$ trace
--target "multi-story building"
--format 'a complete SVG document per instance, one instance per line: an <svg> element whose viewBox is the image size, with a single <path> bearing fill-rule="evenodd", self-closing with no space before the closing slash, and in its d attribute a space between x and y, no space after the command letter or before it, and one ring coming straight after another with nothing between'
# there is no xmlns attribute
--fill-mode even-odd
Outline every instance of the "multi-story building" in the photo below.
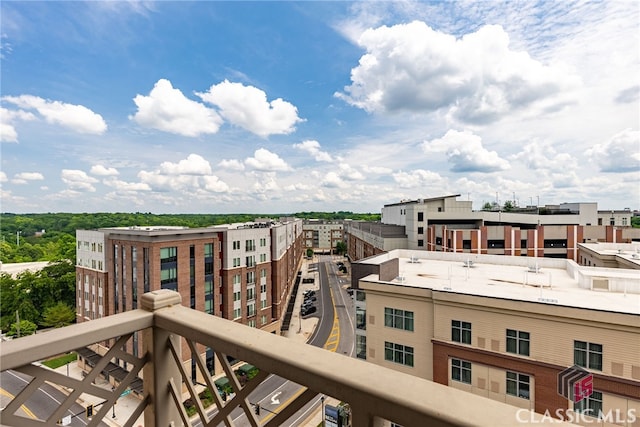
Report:
<svg viewBox="0 0 640 427"><path fill-rule="evenodd" d="M568 258L577 261L578 244L597 241L619 243L640 241L640 229L630 228L632 211L606 211L607 220L603 222L603 213L598 211L596 203L566 203L541 207L515 208L507 212L500 209L473 211L471 201L458 201L459 194L428 199L409 200L383 206L380 227L370 226L356 222L346 223L345 230L349 256L353 260L395 248L419 250L519 256ZM390 237L384 237L380 231L383 225ZM405 241L401 241L400 235L405 235Z"/></svg>
<svg viewBox="0 0 640 427"><path fill-rule="evenodd" d="M572 416L567 412L580 413L578 421L595 425L632 425L640 419L640 276L636 270L586 267L567 259L506 257L502 256L403 250L395 250L352 263L352 277L358 282L355 296L357 357L369 362L520 407L523 419L527 419L526 410L566 419ZM592 392L581 400L575 396L571 399L559 392L562 372L577 365L592 381ZM627 245L627 251L634 254L640 245ZM629 257L639 267L640 259Z"/></svg>
<svg viewBox="0 0 640 427"><path fill-rule="evenodd" d="M159 289L172 289L182 296L182 304L191 308L273 333L279 333L281 323L303 254L302 241L302 221L294 218L284 218L279 221L261 219L248 223L230 224L204 228L168 227L119 227L94 230L77 230L77 258L76 269L77 291L77 321L82 322L138 308L138 299L142 294ZM129 345L135 355L142 347L135 335ZM201 349L206 354L207 362L213 372L213 351ZM184 345L184 357L188 353Z"/></svg>
<svg viewBox="0 0 640 427"><path fill-rule="evenodd" d="M338 242L343 241L343 221L339 220L308 219L303 221L304 245L306 249L311 249L315 252L326 253L332 253L336 248Z"/></svg>

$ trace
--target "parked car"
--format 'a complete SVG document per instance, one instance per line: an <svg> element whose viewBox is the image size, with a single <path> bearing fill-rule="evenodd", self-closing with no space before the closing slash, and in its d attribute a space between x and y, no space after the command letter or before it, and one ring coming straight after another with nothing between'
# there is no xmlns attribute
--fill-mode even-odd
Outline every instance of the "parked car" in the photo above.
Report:
<svg viewBox="0 0 640 427"><path fill-rule="evenodd" d="M312 306L304 307L301 310L301 314L304 316L311 314L317 311L317 309L315 306L311 305Z"/></svg>

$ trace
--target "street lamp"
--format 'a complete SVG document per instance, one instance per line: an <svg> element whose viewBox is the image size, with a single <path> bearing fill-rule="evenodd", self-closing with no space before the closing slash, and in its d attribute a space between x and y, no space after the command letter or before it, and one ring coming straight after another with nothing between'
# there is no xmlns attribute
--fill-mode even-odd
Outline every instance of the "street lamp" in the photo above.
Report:
<svg viewBox="0 0 640 427"><path fill-rule="evenodd" d="M112 407L112 418L115 419L116 417L115 410L115 406L117 402L117 397ZM115 386L112 386L112 391L115 391Z"/></svg>

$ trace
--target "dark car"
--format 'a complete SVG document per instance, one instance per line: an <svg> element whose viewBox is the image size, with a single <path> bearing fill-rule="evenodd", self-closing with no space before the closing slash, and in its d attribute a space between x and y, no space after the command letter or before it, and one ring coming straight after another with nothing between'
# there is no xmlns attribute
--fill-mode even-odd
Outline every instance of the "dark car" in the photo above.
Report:
<svg viewBox="0 0 640 427"><path fill-rule="evenodd" d="M304 307L301 310L301 314L304 316L314 313L317 309L315 306L311 305L312 306Z"/></svg>

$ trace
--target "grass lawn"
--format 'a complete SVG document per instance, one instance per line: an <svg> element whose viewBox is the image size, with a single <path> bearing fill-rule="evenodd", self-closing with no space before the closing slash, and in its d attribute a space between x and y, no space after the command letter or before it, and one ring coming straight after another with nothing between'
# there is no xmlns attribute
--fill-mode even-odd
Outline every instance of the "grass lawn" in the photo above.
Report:
<svg viewBox="0 0 640 427"><path fill-rule="evenodd" d="M77 357L77 353L71 351L71 353L63 355L59 357L47 360L42 362L44 365L52 369L55 369L61 366L63 366L69 363L76 361Z"/></svg>

